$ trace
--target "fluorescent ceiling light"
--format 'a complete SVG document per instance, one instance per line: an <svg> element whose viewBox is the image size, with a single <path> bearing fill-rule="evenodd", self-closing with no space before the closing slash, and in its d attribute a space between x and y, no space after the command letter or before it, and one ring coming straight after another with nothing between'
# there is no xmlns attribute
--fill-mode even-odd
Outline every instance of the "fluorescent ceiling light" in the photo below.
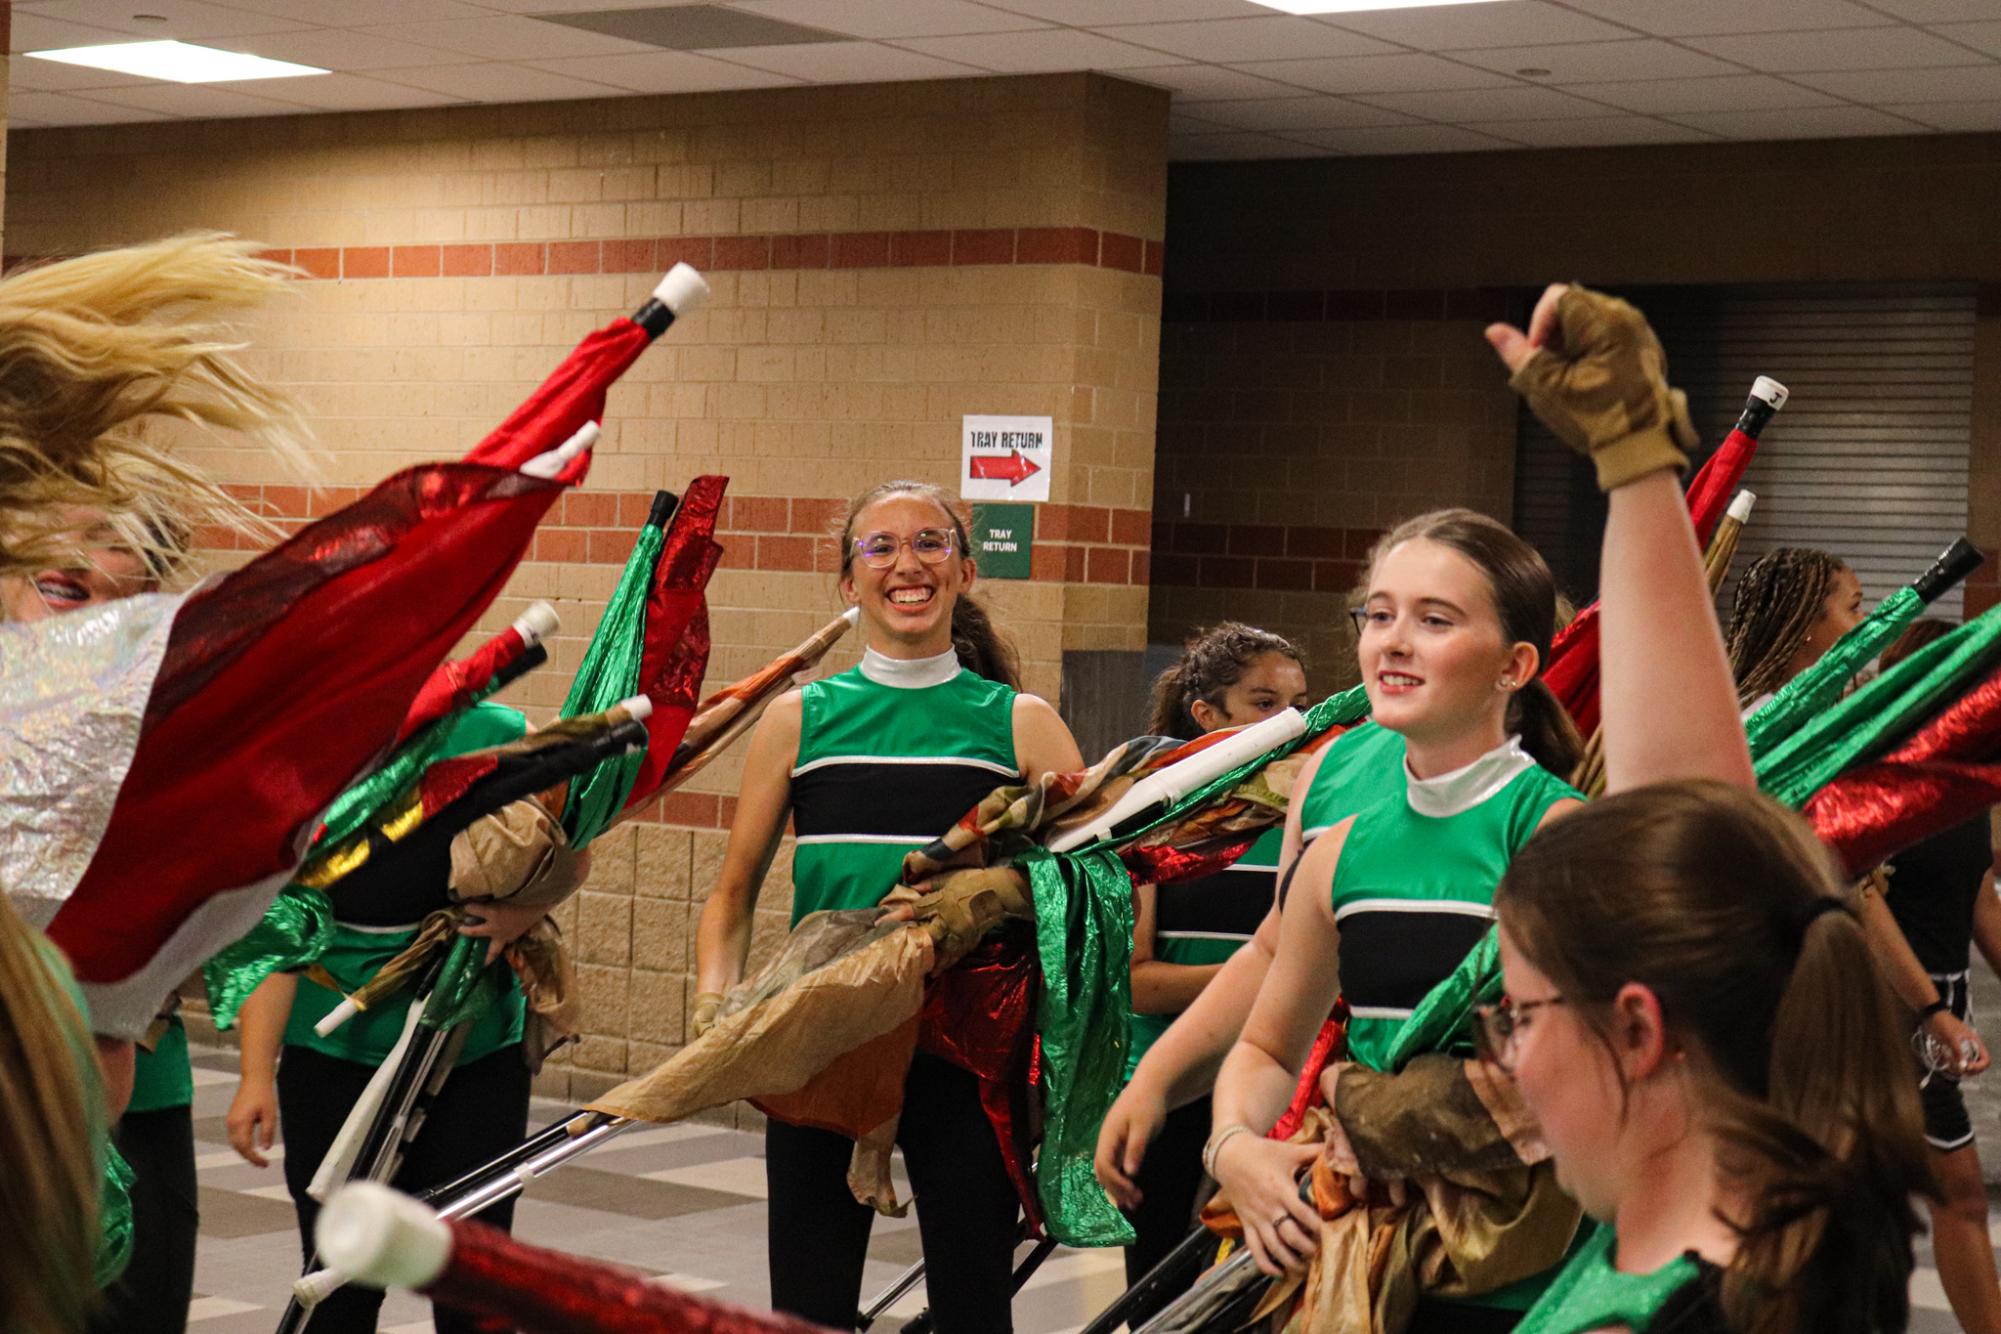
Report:
<svg viewBox="0 0 2001 1334"><path fill-rule="evenodd" d="M326 74L327 69L169 40L154 40L89 46L24 53L34 58L181 83L202 83Z"/></svg>
<svg viewBox="0 0 2001 1334"><path fill-rule="evenodd" d="M1295 15L1312 15L1361 12L1479 3L1490 3L1496 0L1253 0L1254 3Z"/></svg>

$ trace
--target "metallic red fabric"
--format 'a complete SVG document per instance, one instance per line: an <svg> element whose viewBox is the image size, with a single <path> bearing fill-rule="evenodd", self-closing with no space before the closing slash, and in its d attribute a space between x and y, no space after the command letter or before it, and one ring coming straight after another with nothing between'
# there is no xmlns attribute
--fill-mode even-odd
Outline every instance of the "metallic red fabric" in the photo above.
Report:
<svg viewBox="0 0 2001 1334"><path fill-rule="evenodd" d="M1039 1132L1034 1077L1036 1001L1040 991L1040 966L1032 935L1025 930L1010 929L988 937L965 958L931 982L919 1020L918 1049L967 1070L979 1079L981 1102L999 1145L1006 1167L1036 1234L1041 1235L1042 1214L1029 1161Z"/></svg>
<svg viewBox="0 0 2001 1334"><path fill-rule="evenodd" d="M1348 1014L1346 1002L1337 998L1333 1013L1323 1024L1305 1062L1291 1102L1286 1111L1268 1134L1269 1139L1288 1140L1299 1128L1308 1109L1321 1103L1320 1078L1327 1065L1345 1055L1345 1036Z"/></svg>
<svg viewBox="0 0 2001 1334"><path fill-rule="evenodd" d="M655 1283L638 1272L521 1243L489 1225L463 1219L449 1223L453 1235L452 1252L445 1271L425 1292L433 1300L484 1320L493 1319L529 1334L826 1334L822 1327L776 1312L761 1312L695 1296Z"/></svg>
<svg viewBox="0 0 2001 1334"><path fill-rule="evenodd" d="M1817 793L1804 809L1820 838L1834 848L1851 874L1861 875L1890 856L2001 801L2001 670L1996 671L1954 702L1882 760L1847 771Z"/></svg>
<svg viewBox="0 0 2001 1334"><path fill-rule="evenodd" d="M1220 873L1236 862L1259 837L1259 833L1252 833L1242 837L1225 841L1213 841L1187 848L1162 845L1135 846L1122 852L1121 858L1136 883L1168 884Z"/></svg>

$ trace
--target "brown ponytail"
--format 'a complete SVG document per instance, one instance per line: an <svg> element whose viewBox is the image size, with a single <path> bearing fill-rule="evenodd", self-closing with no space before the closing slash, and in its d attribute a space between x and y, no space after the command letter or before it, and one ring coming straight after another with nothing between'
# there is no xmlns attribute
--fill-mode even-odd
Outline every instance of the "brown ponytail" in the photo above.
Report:
<svg viewBox="0 0 2001 1334"><path fill-rule="evenodd" d="M0 1236L8 1239L0 1251L0 1330L61 1334L82 1330L92 1301L99 1181L92 1136L99 1119L88 1080L94 1054L85 1022L56 979L45 943L0 895Z"/></svg>
<svg viewBox="0 0 2001 1334"><path fill-rule="evenodd" d="M1505 720L1506 731L1520 734L1524 749L1545 769L1567 778L1583 755L1584 744L1572 720L1542 679L1555 631L1558 599L1553 576L1538 551L1498 521L1471 509L1453 508L1426 513L1401 522L1376 543L1368 558L1371 569L1394 547L1419 538L1445 545L1468 559L1486 576L1506 642L1531 644L1537 655L1536 676L1513 695Z"/></svg>
<svg viewBox="0 0 2001 1334"><path fill-rule="evenodd" d="M951 616L951 633L954 650L962 666L977 675L1019 691L1021 686L1018 654L1010 641L997 630L983 606L962 592L955 599ZM965 518L942 488L922 481L892 480L878 485L861 494L849 506L837 534L838 574L845 579L853 559L853 527L859 514L873 504L892 495L910 494L931 501L946 515L953 529L961 558L970 559L971 545Z"/></svg>
<svg viewBox="0 0 2001 1334"><path fill-rule="evenodd" d="M1303 655L1292 642L1272 632L1233 621L1224 621L1185 640L1183 656L1156 677L1152 691L1152 714L1147 728L1150 734L1187 740L1202 734L1190 709L1199 700L1219 708L1224 695L1260 657L1277 652L1304 666Z"/></svg>
<svg viewBox="0 0 2001 1334"><path fill-rule="evenodd" d="M1713 781L1657 784L1607 797L1542 830L1517 854L1495 896L1507 937L1607 1041L1611 1001L1628 982L1650 988L1696 1082L1698 1110L1723 1146L1719 1168L1753 1202L1750 1216L1727 1218L1741 1238L1721 1292L1729 1326L1746 1334L1804 1330L1856 1334L1904 1327L1917 1221L1909 1197L1933 1192L1901 1021L1857 922L1838 903L1840 890L1829 855L1797 817L1761 795Z"/></svg>

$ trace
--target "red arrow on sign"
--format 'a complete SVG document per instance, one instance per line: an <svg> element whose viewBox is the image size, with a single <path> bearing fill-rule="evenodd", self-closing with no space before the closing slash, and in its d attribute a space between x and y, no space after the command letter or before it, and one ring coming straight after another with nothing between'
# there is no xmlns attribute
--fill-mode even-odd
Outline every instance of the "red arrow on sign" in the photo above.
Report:
<svg viewBox="0 0 2001 1334"><path fill-rule="evenodd" d="M1006 456L977 456L970 460L970 478L977 480L1007 480L1011 487L1018 485L1040 470L1039 466L1016 449Z"/></svg>

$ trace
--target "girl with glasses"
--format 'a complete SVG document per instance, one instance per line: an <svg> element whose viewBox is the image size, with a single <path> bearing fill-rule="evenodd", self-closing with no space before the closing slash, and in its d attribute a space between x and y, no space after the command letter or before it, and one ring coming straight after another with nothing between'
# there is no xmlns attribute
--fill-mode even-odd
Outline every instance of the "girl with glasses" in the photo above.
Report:
<svg viewBox="0 0 2001 1334"><path fill-rule="evenodd" d="M1753 791L1732 680L1673 473L1647 461L1668 457L1630 414L1645 374L1645 324L1551 288L1526 335L1498 326L1489 335L1537 408L1601 447L1600 478L1611 497L1604 563L1601 681L1608 796L1541 833L1517 854L1495 895L1506 1006L1485 1016L1491 1060L1509 1073L1564 1186L1602 1226L1522 1321L1533 1334L1591 1331L1891 1331L1905 1327L1916 1218L1909 1201L1930 1188L1902 1033L1862 931L1844 907L1831 859L1800 820Z"/></svg>
<svg viewBox="0 0 2001 1334"><path fill-rule="evenodd" d="M789 819L798 839L793 862L792 923L814 910L872 908L897 881L904 854L938 836L996 786L1083 768L1075 741L1047 702L1018 692L1014 654L970 595L977 576L964 525L940 488L896 480L867 491L851 505L840 533L840 591L857 610L865 654L857 668L790 693L771 705L752 737L724 862L698 923L695 1033L712 1025L722 993L744 977L759 886ZM920 1052L913 1060L897 1130L916 1203L932 1315L941 1334L1008 1330L1018 1201L971 1073ZM774 1308L833 1328L854 1328L873 1212L855 1200L846 1179L854 1142L834 1132L771 1120L766 1145L771 1296Z"/></svg>

